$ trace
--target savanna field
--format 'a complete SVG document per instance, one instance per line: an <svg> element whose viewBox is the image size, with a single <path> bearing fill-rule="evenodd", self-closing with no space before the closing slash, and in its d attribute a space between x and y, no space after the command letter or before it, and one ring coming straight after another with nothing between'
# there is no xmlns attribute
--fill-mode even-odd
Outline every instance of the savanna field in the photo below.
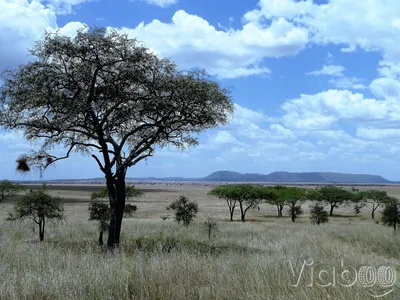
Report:
<svg viewBox="0 0 400 300"><path fill-rule="evenodd" d="M327 224L312 225L309 218L308 203L303 204L304 213L293 224L285 207L283 218L276 217L276 207L264 203L258 208L249 210L245 223L240 222L239 211L235 212L234 222L229 222L229 212L225 201L206 195L211 187L173 184L158 184L154 185L136 185L145 193L132 201L138 208L132 217L123 219L121 246L112 253L105 247L97 246L98 227L97 222L89 221L88 208L91 193L100 187L93 185L50 185L51 194L63 197L66 219L60 222L47 224L44 242L39 242L37 228L32 223L4 221L19 196L6 200L0 207L0 299L198 299L400 299L399 277L391 286L381 286L383 278L376 278L376 283L368 288L359 277L356 283L354 274L364 267L393 267L400 278L400 233L379 223L380 214L371 220L369 207L364 207L359 215L355 216L352 207L337 208ZM172 212L165 210L167 206L182 194L199 205L199 211L194 223L187 227L178 224L174 221ZM210 216L218 225L218 229L209 238L203 222ZM400 188L393 186L375 188L386 190L391 196L400 196Z"/></svg>

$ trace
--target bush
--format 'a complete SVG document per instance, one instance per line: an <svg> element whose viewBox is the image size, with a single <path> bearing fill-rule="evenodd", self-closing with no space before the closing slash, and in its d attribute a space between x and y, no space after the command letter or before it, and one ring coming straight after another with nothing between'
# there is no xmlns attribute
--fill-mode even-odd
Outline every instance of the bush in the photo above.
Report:
<svg viewBox="0 0 400 300"><path fill-rule="evenodd" d="M94 220L99 221L99 234L98 241L99 245L103 245L103 232L109 231L108 230L111 216L110 212L110 208L108 204L104 202L101 202L96 200L92 200L89 205L89 210L90 216L89 220Z"/></svg>
<svg viewBox="0 0 400 300"><path fill-rule="evenodd" d="M193 202L190 202L188 198L184 196L180 196L180 198L175 201L167 207L167 210L174 210L175 214L175 219L178 223L179 225L181 221L185 226L187 226L194 221L193 220L196 215L198 211L198 207L197 203Z"/></svg>
<svg viewBox="0 0 400 300"><path fill-rule="evenodd" d="M126 216L132 217L133 213L137 211L137 206L135 205L130 204L126 204L125 207L124 212Z"/></svg>
<svg viewBox="0 0 400 300"><path fill-rule="evenodd" d="M400 204L398 200L394 200L393 198L393 200L387 203L382 213L382 221L383 225L390 226L394 228L394 230L396 230L398 226L399 224L400 226Z"/></svg>
<svg viewBox="0 0 400 300"><path fill-rule="evenodd" d="M322 223L327 223L328 221L328 212L324 210L324 206L322 206L322 205L318 203L311 206L310 215L310 217L312 224L316 224L319 225Z"/></svg>

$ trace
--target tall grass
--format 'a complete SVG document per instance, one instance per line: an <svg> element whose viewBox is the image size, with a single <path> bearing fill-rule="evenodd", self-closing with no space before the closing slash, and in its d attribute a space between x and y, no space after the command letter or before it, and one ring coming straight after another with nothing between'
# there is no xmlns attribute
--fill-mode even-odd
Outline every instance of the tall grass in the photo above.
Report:
<svg viewBox="0 0 400 300"><path fill-rule="evenodd" d="M334 266L338 271L343 258L346 267L375 266L395 266L399 274L400 237L395 236L392 229L375 224L345 225L333 224L318 226L302 223L286 222L278 219L274 222L219 222L219 231L210 242L201 222L185 228L176 224L171 220L128 219L124 221L121 247L113 253L96 245L96 224L72 218L64 224L50 225L47 229L45 241L40 244L37 240L37 232L32 232L32 227L24 224L0 224L0 299L178 299L338 299L374 299L369 292L378 294L388 290L376 286L371 289L358 285L346 288L339 285L323 288L314 283L313 287L307 286L311 279L309 269L305 270L299 286L293 287L296 282L304 260L314 259L315 273L323 268L331 271ZM400 285L397 280L392 292L381 299L400 299ZM289 262L297 273L294 277ZM314 274L314 280L318 279L318 274Z"/></svg>

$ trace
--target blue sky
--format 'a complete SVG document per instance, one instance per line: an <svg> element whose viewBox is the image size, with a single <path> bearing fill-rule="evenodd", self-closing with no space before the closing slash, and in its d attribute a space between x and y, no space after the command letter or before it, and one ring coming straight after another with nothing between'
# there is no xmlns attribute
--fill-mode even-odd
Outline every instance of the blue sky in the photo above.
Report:
<svg viewBox="0 0 400 300"><path fill-rule="evenodd" d="M233 97L236 108L229 125L204 132L200 137L200 146L182 152L168 148L157 151L154 157L131 168L127 175L132 177L163 176L202 177L218 170L266 173L277 171L291 171L296 172L323 171L378 174L393 180L400 180L400 51L400 0L372 0L364 1L342 0L319 1L273 0L220 1L166 0L50 0L44 1L0 0L0 68L13 67L28 60L27 49L48 30L55 30L72 37L83 24L109 27L137 38L158 54L173 59L181 69L197 67L205 68L224 86L234 86ZM15 159L21 154L35 147L13 132L0 133L0 179L39 179L39 174L19 175L15 170ZM102 176L92 158L75 155L46 171L43 178L89 178Z"/></svg>

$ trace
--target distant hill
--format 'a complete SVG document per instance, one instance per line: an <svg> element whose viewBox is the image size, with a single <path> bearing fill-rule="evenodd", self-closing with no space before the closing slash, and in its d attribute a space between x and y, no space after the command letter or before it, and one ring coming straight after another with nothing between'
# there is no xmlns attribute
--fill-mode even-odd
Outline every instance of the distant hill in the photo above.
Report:
<svg viewBox="0 0 400 300"><path fill-rule="evenodd" d="M126 178L127 181L139 181L152 182L156 181L167 182L249 182L294 183L330 183L353 184L389 184L400 183L398 182L390 181L378 175L358 174L352 174L325 172L305 172L301 173L283 172L274 172L267 175L255 173L248 173L244 174L230 171L217 171L203 178L193 178L171 177L158 178L154 177L140 178ZM39 182L86 183L105 183L105 178L93 178L91 179L63 179L39 181L19 181L22 182Z"/></svg>
<svg viewBox="0 0 400 300"><path fill-rule="evenodd" d="M305 172L301 173L281 172L274 172L267 175L252 173L241 174L237 172L223 171L217 171L201 179L203 181L212 181L235 182L296 182L303 183L301 182L323 183L393 183L379 175L357 174L333 173L331 172Z"/></svg>

